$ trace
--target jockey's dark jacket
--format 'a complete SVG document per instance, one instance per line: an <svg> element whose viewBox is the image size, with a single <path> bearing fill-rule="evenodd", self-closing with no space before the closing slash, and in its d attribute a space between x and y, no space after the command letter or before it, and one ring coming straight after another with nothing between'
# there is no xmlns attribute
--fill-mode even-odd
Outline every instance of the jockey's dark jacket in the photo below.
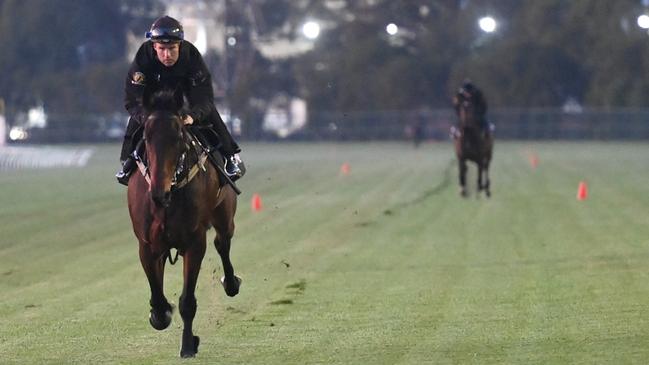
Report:
<svg viewBox="0 0 649 365"><path fill-rule="evenodd" d="M173 90L180 86L190 105L187 112L198 124L207 124L211 122L207 119L215 110L211 76L199 52L194 45L187 41L181 41L178 61L171 67L164 66L157 58L152 41L147 41L142 44L137 53L128 73L125 85L125 106L132 119L137 125L130 128L135 128L139 125L143 124L146 117L142 101L144 94L150 95L156 91L165 88Z"/></svg>
<svg viewBox="0 0 649 365"><path fill-rule="evenodd" d="M477 113L481 120L485 120L487 109L487 103L480 89L476 88L470 95L470 97L474 103ZM460 103L468 97L464 93L458 92L453 99L453 103L457 114L459 114Z"/></svg>
<svg viewBox="0 0 649 365"><path fill-rule="evenodd" d="M153 42L147 41L141 45L131 65L125 81L125 106L130 116L120 157L122 161L126 158L135 147L141 135L140 127L145 121L147 114L142 103L144 97L164 88L174 90L179 87L182 91L187 100L187 108L182 111L193 118L195 124L212 126L219 137L221 144L220 148L221 152L229 155L240 152L240 148L232 138L214 105L214 95L211 76L199 52L194 45L187 41L181 41L178 60L173 66L167 67L160 62L153 47Z"/></svg>

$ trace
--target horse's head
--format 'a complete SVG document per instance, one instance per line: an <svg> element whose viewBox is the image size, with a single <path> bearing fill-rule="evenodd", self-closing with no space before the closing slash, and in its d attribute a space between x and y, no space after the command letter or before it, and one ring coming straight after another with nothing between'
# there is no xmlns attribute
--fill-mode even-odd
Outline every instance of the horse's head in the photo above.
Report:
<svg viewBox="0 0 649 365"><path fill-rule="evenodd" d="M475 127L479 126L479 117L475 99L476 99L475 95L466 93L468 94L461 94L458 105L460 125L463 127Z"/></svg>
<svg viewBox="0 0 649 365"><path fill-rule="evenodd" d="M156 204L166 206L170 204L172 182L178 162L186 148L183 137L184 131L180 111L183 105L183 92L164 90L155 93L150 97L145 98L145 107L149 114L144 126L144 136L146 143L146 152L149 164L150 186L151 197Z"/></svg>

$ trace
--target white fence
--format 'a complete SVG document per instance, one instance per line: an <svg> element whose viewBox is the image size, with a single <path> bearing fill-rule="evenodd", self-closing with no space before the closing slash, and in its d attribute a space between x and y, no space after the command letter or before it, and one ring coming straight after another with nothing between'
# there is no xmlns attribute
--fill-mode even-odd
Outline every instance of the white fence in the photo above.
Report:
<svg viewBox="0 0 649 365"><path fill-rule="evenodd" d="M88 148L68 148L21 146L6 146L0 148L0 170L28 168L70 167L81 166L85 166L95 150Z"/></svg>
<svg viewBox="0 0 649 365"><path fill-rule="evenodd" d="M424 109L416 111L370 111L336 112L308 111L305 125L287 135L270 131L254 134L261 129L262 120L242 120L240 139L280 139L285 137L290 140L395 140L411 139L416 136L422 139L444 140L448 138L450 127L455 124L457 119L452 108L440 109ZM585 109L576 113L567 113L555 108L495 108L488 111L487 118L496 125L495 136L499 139L623 140L649 140L649 109ZM72 116L56 115L49 117L47 127L28 130L29 138L21 142L29 144L42 143L87 143L121 141L127 117L119 113L107 116L79 115Z"/></svg>
<svg viewBox="0 0 649 365"><path fill-rule="evenodd" d="M490 110L487 114L488 120L496 125L495 136L500 139L541 139L582 140L649 140L649 109L587 109L578 113L566 113L558 109L533 109L501 108ZM310 113L308 126L292 137L298 139L328 140L326 139L343 140L410 139L417 135L423 139L433 139L440 140L448 138L450 127L456 123L457 119L452 109L439 109L435 110L380 112L351 112L347 113L333 112Z"/></svg>

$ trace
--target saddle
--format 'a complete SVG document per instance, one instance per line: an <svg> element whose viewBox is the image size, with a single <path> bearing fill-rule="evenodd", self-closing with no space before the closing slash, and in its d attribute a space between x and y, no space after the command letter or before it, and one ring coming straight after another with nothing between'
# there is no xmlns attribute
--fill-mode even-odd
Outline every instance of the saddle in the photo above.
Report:
<svg viewBox="0 0 649 365"><path fill-rule="evenodd" d="M222 144L219 136L214 129L209 126L200 126L190 125L185 127L200 144L203 149L207 152L211 154L218 154L214 157L218 157L222 162L223 158L219 151ZM219 165L223 166L223 162Z"/></svg>
<svg viewBox="0 0 649 365"><path fill-rule="evenodd" d="M482 138L486 138L493 134L495 130L495 124L491 122L487 121L485 126L480 126L479 128ZM463 132L462 128L458 127L459 126L451 125L449 135L451 139L458 139L462 136L464 132Z"/></svg>
<svg viewBox="0 0 649 365"><path fill-rule="evenodd" d="M220 153L221 142L221 138L211 126L196 126L192 125L187 127L187 129L190 133L199 143L199 147L203 150L207 157L219 173L220 179L231 186L233 188L237 195L241 194L241 190L236 185L225 171L224 167L225 163L224 156Z"/></svg>

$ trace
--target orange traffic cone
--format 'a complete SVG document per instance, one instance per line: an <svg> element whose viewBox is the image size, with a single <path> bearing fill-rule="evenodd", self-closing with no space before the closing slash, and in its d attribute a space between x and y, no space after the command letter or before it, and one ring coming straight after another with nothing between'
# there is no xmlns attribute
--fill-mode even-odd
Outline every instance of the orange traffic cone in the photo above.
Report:
<svg viewBox="0 0 649 365"><path fill-rule="evenodd" d="M536 169L538 165L539 162L538 157L536 154L532 153L529 157L530 164L533 169Z"/></svg>
<svg viewBox="0 0 649 365"><path fill-rule="evenodd" d="M582 201L582 200L586 200L588 195L588 189L587 184L584 180L579 183L577 195L577 200Z"/></svg>
<svg viewBox="0 0 649 365"><path fill-rule="evenodd" d="M262 210L262 203L261 198L259 194L255 193L256 194L253 194L251 202L251 208L254 212L258 212Z"/></svg>
<svg viewBox="0 0 649 365"><path fill-rule="evenodd" d="M340 168L340 173L343 175L348 175L350 172L350 167L349 163L343 163Z"/></svg>

